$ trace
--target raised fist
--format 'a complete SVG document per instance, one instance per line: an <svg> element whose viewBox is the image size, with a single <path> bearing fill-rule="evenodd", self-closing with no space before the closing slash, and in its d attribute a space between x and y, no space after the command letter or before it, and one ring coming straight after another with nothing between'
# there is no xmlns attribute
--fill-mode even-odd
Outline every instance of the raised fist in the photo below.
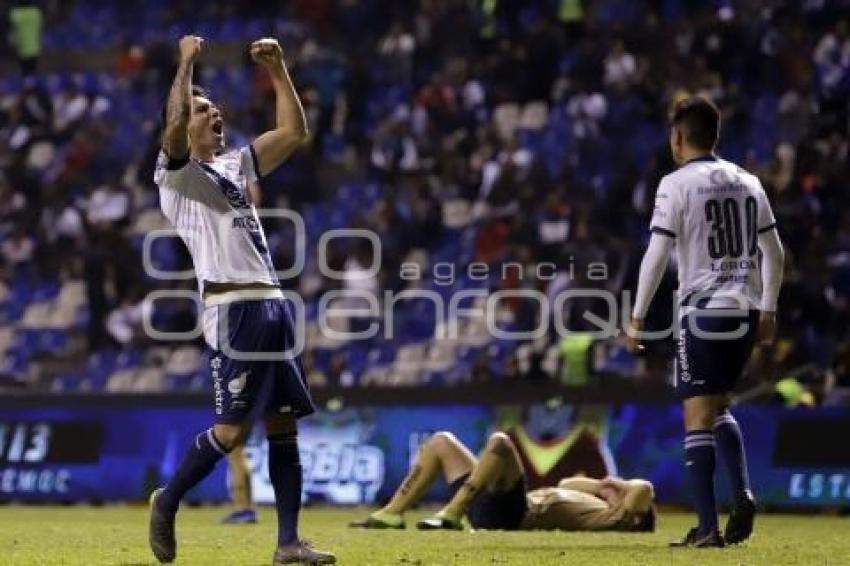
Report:
<svg viewBox="0 0 850 566"><path fill-rule="evenodd" d="M252 43L250 49L250 53L253 60L260 65L267 67L272 67L281 64L283 56L281 47L276 39L270 38L263 38Z"/></svg>
<svg viewBox="0 0 850 566"><path fill-rule="evenodd" d="M185 35L179 41L179 50L181 62L194 63L200 54L203 42L203 38L197 36Z"/></svg>

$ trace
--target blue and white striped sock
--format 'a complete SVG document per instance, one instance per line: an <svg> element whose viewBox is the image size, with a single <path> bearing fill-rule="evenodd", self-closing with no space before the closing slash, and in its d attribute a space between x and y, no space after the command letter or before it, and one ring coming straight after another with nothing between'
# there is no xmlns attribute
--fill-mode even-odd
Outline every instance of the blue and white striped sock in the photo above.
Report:
<svg viewBox="0 0 850 566"><path fill-rule="evenodd" d="M215 465L227 452L215 436L213 429L209 429L197 435L192 444L186 453L180 466L164 490L157 499L157 504L162 510L172 513L176 513L181 499L189 490L211 473Z"/></svg>
<svg viewBox="0 0 850 566"><path fill-rule="evenodd" d="M738 499L745 497L751 497L751 490L744 445L741 430L734 416L727 410L714 420L714 434L717 450L722 456L723 461L734 497Z"/></svg>
<svg viewBox="0 0 850 566"><path fill-rule="evenodd" d="M695 506L699 521L698 529L701 535L706 535L718 530L718 523L714 485L714 476L716 463L715 448L715 439L712 431L704 430L695 430L687 433L685 440L685 450L686 466L691 479Z"/></svg>

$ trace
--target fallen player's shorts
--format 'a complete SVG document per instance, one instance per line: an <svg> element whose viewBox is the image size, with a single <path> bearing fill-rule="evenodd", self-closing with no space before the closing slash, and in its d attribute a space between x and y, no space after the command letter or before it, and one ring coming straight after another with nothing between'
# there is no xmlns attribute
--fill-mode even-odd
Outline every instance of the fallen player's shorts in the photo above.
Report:
<svg viewBox="0 0 850 566"><path fill-rule="evenodd" d="M506 491L494 492L484 490L474 499L467 512L468 518L474 529L502 530L518 530L525 516L527 510L526 489L525 477L521 477L512 488ZM449 486L452 497L462 487L469 477L468 473L453 482Z"/></svg>
<svg viewBox="0 0 850 566"><path fill-rule="evenodd" d="M288 300L279 298L257 300L245 300L207 307L204 313L207 342L214 345L209 354L208 365L214 389L215 421L221 424L233 424L251 421L276 414L290 414L297 418L312 414L314 409L300 355L295 354L295 320L292 306Z"/></svg>
<svg viewBox="0 0 850 566"><path fill-rule="evenodd" d="M740 311L713 309L696 309L681 318L681 330L677 346L675 388L677 396L683 399L697 396L729 393L733 391L750 356L757 332L760 313L756 310ZM713 336L699 335L712 332Z"/></svg>

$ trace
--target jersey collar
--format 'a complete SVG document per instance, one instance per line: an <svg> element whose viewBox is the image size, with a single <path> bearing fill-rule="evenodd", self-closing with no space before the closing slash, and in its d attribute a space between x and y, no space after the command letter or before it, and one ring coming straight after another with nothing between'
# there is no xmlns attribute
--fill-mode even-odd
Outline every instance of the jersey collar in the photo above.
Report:
<svg viewBox="0 0 850 566"><path fill-rule="evenodd" d="M705 155L699 156L691 159L685 162L682 167L689 165L696 162L715 162L719 159L715 155L711 154L707 154Z"/></svg>

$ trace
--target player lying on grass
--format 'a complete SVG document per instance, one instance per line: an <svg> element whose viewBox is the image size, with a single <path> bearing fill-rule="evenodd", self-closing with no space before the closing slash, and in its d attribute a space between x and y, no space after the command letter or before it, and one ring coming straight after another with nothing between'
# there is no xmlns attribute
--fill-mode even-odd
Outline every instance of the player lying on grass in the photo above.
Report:
<svg viewBox="0 0 850 566"><path fill-rule="evenodd" d="M652 484L643 480L626 480L611 478L600 480L583 477L563 478L556 487L543 488L527 492L524 472L516 448L506 434L498 432L491 435L478 460L462 442L449 432L442 431L434 434L421 448L416 461L407 476L386 506L360 521L350 523L352 527L379 529L405 529L404 512L416 504L428 490L441 472L453 495L450 501L434 516L418 522L417 527L422 530L444 529L461 531L464 514L475 529L519 530L653 531L655 524L654 493Z"/></svg>

